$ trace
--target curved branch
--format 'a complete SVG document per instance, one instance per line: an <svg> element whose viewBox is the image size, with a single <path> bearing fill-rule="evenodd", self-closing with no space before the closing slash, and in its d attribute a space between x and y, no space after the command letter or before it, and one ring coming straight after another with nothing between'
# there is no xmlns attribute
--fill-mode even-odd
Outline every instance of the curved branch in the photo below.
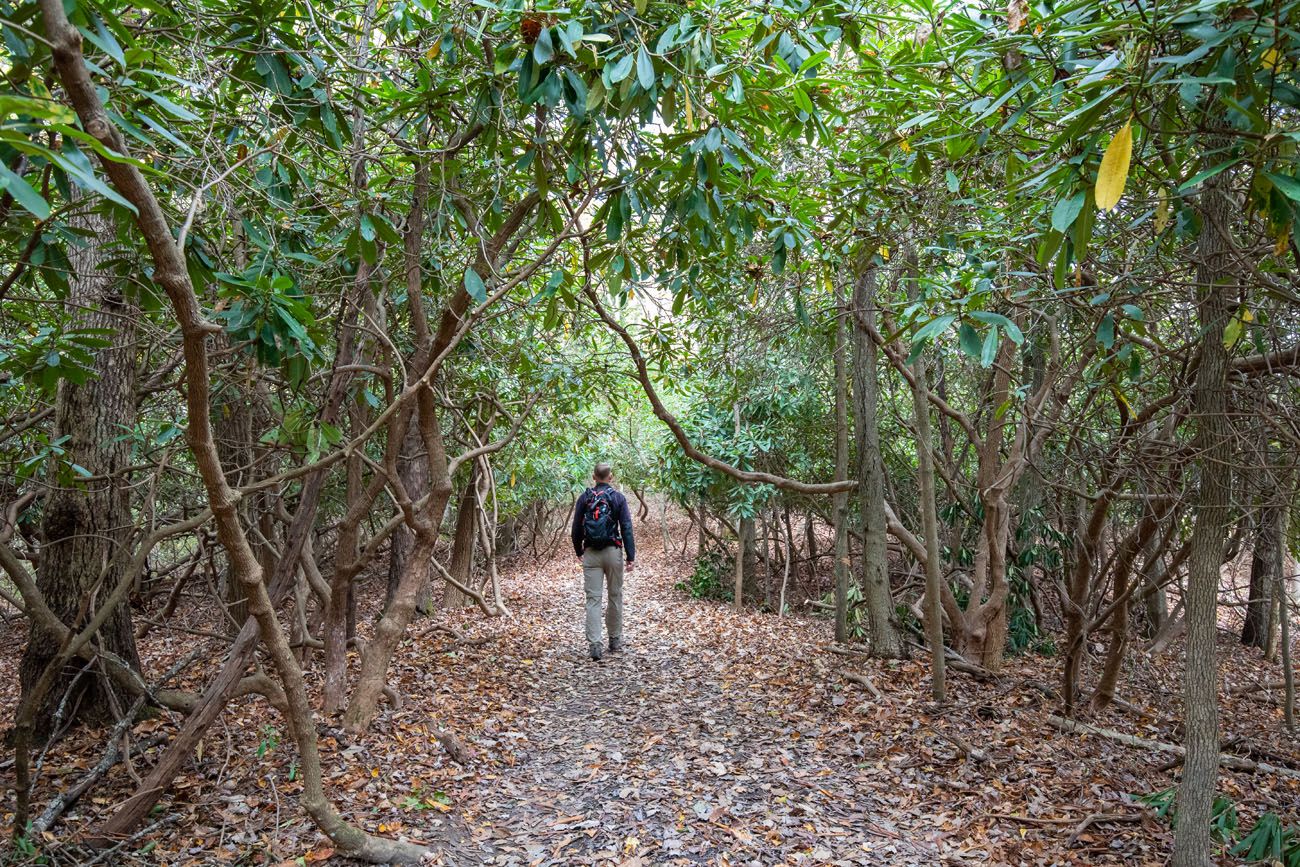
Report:
<svg viewBox="0 0 1300 867"><path fill-rule="evenodd" d="M629 332L610 316L591 287L587 286L585 293L601 320L622 339L636 368L638 378L656 416L667 426L686 455L697 462L723 473L741 482L759 484L769 484L779 489L810 495L832 494L857 489L858 483L855 479L828 483L807 483L764 472L743 470L701 451L693 445L677 418L664 406L652 382L644 357Z"/></svg>

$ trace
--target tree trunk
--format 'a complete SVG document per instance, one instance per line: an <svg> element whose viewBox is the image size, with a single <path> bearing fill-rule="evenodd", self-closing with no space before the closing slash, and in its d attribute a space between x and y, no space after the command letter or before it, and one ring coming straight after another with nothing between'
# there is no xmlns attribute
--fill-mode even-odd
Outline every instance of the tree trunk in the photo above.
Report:
<svg viewBox="0 0 1300 867"><path fill-rule="evenodd" d="M926 554L925 571L926 576L923 612L925 633L931 656L932 696L937 703L946 700L946 674L941 602L942 586L938 523L932 450L933 443L930 424L930 413L926 365L923 353L918 353L913 364L914 379L913 392L914 421L917 439L919 497Z"/></svg>
<svg viewBox="0 0 1300 867"><path fill-rule="evenodd" d="M1218 672L1215 648L1217 601L1224 548L1230 521L1232 434L1228 417L1227 350L1222 339L1231 314L1231 288L1226 281L1230 251L1227 238L1234 209L1222 187L1228 175L1222 173L1207 181L1202 196L1202 225L1197 246L1198 317L1202 331L1200 356L1193 398L1197 427L1196 451L1200 456L1195 521L1188 560L1188 587L1186 595L1186 621L1184 702L1186 757L1177 796L1178 818L1174 844L1173 867L1203 867L1210 863L1211 846L1210 827L1219 761L1218 698Z"/></svg>
<svg viewBox="0 0 1300 867"><path fill-rule="evenodd" d="M448 573L462 585L469 586L473 566L477 517L474 491L477 483L478 468L476 463L459 497ZM451 585L446 586L442 604L443 609L464 607L471 604L471 600Z"/></svg>
<svg viewBox="0 0 1300 867"><path fill-rule="evenodd" d="M37 584L49 608L74 630L91 615L97 589L117 586L127 559L116 555L131 542L133 527L127 473L131 448L120 432L134 424L136 409L136 307L123 296L118 280L104 269L105 253L102 245L116 234L111 220L98 212L76 221L90 234L83 246L69 244L68 255L72 273L67 304L75 327L111 329L113 345L95 351L94 374L80 385L65 379L58 384L51 440L63 439L64 452L57 464L50 460L49 489L44 509ZM96 669L81 673L80 663L59 673L37 707L32 734L42 740L61 722L79 721L97 725L114 719L113 704L126 708L131 701ZM59 651L59 641L33 622L19 671L24 698ZM136 670L140 667L128 605L119 605L96 637L102 647ZM80 481L83 469L94 481Z"/></svg>
<svg viewBox="0 0 1300 867"><path fill-rule="evenodd" d="M1243 644L1268 651L1273 642L1276 623L1273 614L1275 603L1273 591L1280 577L1285 528L1282 522L1286 508L1283 491L1286 486L1278 484L1275 467L1264 474L1264 483L1256 520L1246 613L1240 639Z"/></svg>
<svg viewBox="0 0 1300 867"><path fill-rule="evenodd" d="M253 417L250 396L235 388L233 382L226 382L224 387L214 393L214 433L219 456L223 465L229 468L228 475L232 486L237 487L253 482ZM232 637L238 633L248 615L247 603L240 585L228 567L221 577L221 588L225 609L224 626L226 634ZM241 523L251 527L251 498L245 496L238 505ZM223 332L215 341L218 347L229 349L229 340Z"/></svg>
<svg viewBox="0 0 1300 867"><path fill-rule="evenodd" d="M842 290L837 285L834 325L833 360L834 364L835 482L848 478L848 449L846 341L845 315ZM835 619L834 632L836 642L845 643L849 640L849 591L851 572L848 532L848 491L833 493L832 502L834 537L833 550Z"/></svg>
<svg viewBox="0 0 1300 867"><path fill-rule="evenodd" d="M742 549L743 589L745 598L753 602L759 598L758 563L759 558L756 542L757 535L755 518L741 519L741 533L745 543Z"/></svg>
<svg viewBox="0 0 1300 867"><path fill-rule="evenodd" d="M409 496L414 500L418 500L427 494L429 489L429 474L428 463L421 454L423 447L414 416L405 437L398 463L399 476ZM400 580L406 569L415 544L414 532L404 524L395 529L391 537L385 608L391 604L397 591ZM431 611L429 582L424 585L417 593L416 609L422 613Z"/></svg>
<svg viewBox="0 0 1300 867"><path fill-rule="evenodd" d="M877 348L868 331L875 323L876 269L870 266L856 279L853 297L853 365L853 403L859 487L858 491L863 541L862 562L862 587L867 619L868 638L872 655L881 658L900 658L906 656L906 648L895 620L894 605L889 581L887 527L884 505L884 467L880 448L878 418L879 390Z"/></svg>

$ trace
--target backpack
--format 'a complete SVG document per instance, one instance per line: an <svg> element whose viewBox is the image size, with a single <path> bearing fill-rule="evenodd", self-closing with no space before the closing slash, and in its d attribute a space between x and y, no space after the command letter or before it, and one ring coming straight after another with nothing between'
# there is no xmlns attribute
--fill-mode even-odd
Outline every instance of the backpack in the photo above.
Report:
<svg viewBox="0 0 1300 867"><path fill-rule="evenodd" d="M610 488L594 488L588 490L583 522L584 538L587 547L597 550L603 549L618 543L618 524L614 513L615 509L609 498Z"/></svg>

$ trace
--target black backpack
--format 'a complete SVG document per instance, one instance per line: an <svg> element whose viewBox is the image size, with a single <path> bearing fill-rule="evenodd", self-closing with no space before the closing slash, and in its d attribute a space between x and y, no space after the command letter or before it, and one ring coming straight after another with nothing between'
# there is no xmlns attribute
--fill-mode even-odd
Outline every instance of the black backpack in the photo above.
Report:
<svg viewBox="0 0 1300 867"><path fill-rule="evenodd" d="M584 538L586 547L597 550L603 549L618 543L618 523L614 514L614 508L609 497L610 488L594 488L588 490L584 511Z"/></svg>

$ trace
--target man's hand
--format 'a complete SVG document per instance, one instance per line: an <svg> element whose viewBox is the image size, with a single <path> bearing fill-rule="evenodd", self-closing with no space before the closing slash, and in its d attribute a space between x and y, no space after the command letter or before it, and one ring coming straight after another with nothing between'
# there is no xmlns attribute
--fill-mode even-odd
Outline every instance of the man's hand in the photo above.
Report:
<svg viewBox="0 0 1300 867"><path fill-rule="evenodd" d="M630 560L626 562L626 571L630 572L635 570L635 561Z"/></svg>

